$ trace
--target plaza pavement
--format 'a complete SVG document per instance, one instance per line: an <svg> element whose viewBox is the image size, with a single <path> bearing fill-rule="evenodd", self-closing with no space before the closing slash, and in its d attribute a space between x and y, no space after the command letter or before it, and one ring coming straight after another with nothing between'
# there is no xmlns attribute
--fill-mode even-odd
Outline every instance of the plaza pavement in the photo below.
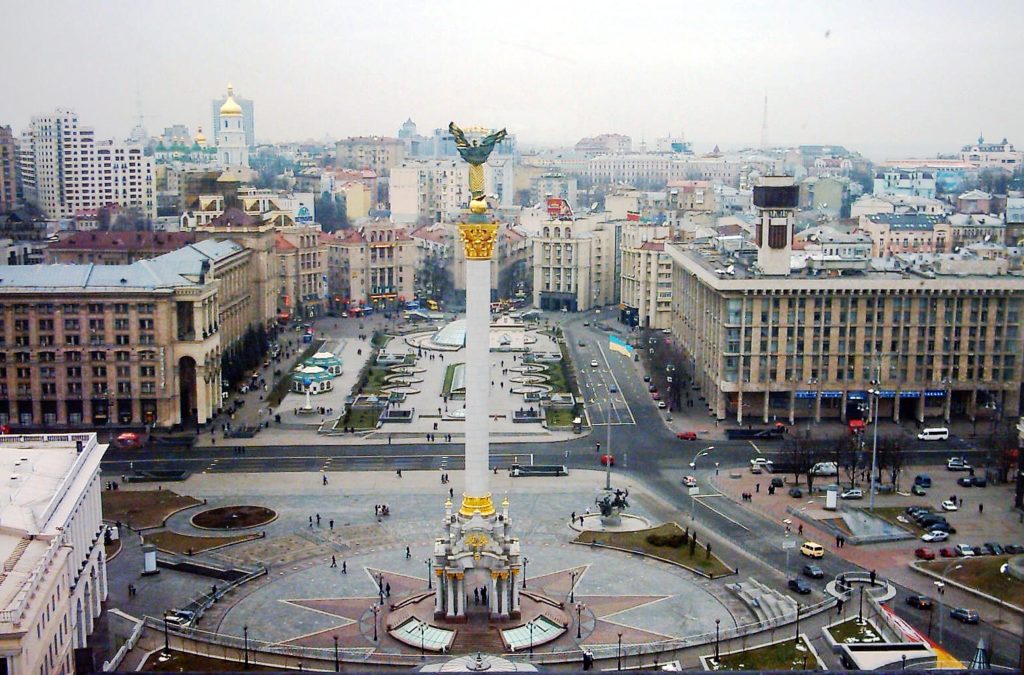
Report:
<svg viewBox="0 0 1024 675"><path fill-rule="evenodd" d="M220 562L267 565L269 573L222 598L203 618L200 629L239 636L246 625L252 640L311 646L330 646L333 635L339 635L343 648L373 649L371 608L378 595L373 576L379 572L393 583L393 599L402 592L425 591L426 559L439 532L449 485L441 485L439 472L387 472L329 473L326 487L319 473L199 474L163 488L205 499L209 503L171 516L168 529L202 536L211 532L193 530L188 519L202 509L233 504L256 504L276 509L279 518L253 530L266 532L266 538L223 548L207 556ZM491 489L497 500L509 494L514 529L523 542L529 589L542 588L557 601L567 601L569 568L582 570L575 593L590 608L584 618L584 645L606 643L622 631L626 644L638 644L713 631L716 617L728 626L753 622L751 611L723 587L736 576L710 581L676 566L620 552L573 545L567 516L593 507L594 488L604 484L602 472L580 470L561 478L510 478L504 471L491 476ZM144 578L137 534L127 533L123 552L109 563L110 605L134 615L160 616L165 609L179 607L217 582L205 577L163 569L158 575ZM616 476L615 484L630 489L630 512L660 523L671 508L631 477ZM537 651L576 649L575 633L571 632ZM399 653L416 652L386 637L379 648ZM387 503L392 515L379 520L374 514L374 504ZM451 486L462 486L462 472L450 472ZM707 648L695 648L686 658L694 661ZM759 574L761 581L778 584L781 579ZM129 582L138 588L137 596L127 597ZM329 567L334 554L339 568Z"/></svg>

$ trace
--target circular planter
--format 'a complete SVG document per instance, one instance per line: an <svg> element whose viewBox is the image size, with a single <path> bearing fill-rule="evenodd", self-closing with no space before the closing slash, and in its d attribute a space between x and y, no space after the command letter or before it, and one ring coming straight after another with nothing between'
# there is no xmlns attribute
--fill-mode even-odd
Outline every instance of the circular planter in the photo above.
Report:
<svg viewBox="0 0 1024 675"><path fill-rule="evenodd" d="M209 509L196 514L191 519L191 524L198 529L213 530L233 530L246 529L263 525L275 520L278 515L276 511L262 506L244 505L237 505Z"/></svg>

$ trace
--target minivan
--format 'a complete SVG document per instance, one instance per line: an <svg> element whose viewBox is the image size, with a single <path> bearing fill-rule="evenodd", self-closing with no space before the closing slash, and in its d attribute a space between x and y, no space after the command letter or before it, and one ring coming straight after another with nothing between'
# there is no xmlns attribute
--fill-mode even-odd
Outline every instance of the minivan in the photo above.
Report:
<svg viewBox="0 0 1024 675"><path fill-rule="evenodd" d="M932 481L931 477L927 474L920 474L915 477L914 484L924 488L932 488Z"/></svg>
<svg viewBox="0 0 1024 675"><path fill-rule="evenodd" d="M824 555L824 549L820 544L813 542L804 542L800 549L801 554L808 557L815 558L822 558Z"/></svg>
<svg viewBox="0 0 1024 675"><path fill-rule="evenodd" d="M949 437L949 432L947 428L925 428L922 432L918 434L918 439L926 441L939 440L947 440Z"/></svg>

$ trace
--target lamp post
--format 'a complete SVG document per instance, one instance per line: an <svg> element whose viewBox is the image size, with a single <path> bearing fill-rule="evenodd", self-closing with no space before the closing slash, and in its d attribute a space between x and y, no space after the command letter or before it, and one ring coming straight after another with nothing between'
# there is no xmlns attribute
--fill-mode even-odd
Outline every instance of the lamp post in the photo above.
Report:
<svg viewBox="0 0 1024 675"><path fill-rule="evenodd" d="M380 610L378 606L374 605L372 609L374 616L374 634L373 641L376 642L378 641L378 618Z"/></svg>
<svg viewBox="0 0 1024 675"><path fill-rule="evenodd" d="M799 643L800 629L800 620L801 616L800 614L802 606L801 603L797 602L796 607L796 622L795 643Z"/></svg>
<svg viewBox="0 0 1024 675"><path fill-rule="evenodd" d="M582 626L581 622L581 618L582 612L586 607L584 603L576 603L575 607L577 615L577 639L582 639L581 630Z"/></svg>
<svg viewBox="0 0 1024 675"><path fill-rule="evenodd" d="M170 653L169 646L168 620L167 619L168 615L166 609L163 614L163 624L165 641L164 650L164 655L168 657Z"/></svg>
<svg viewBox="0 0 1024 675"><path fill-rule="evenodd" d="M427 566L428 570L427 581L428 579L428 590L432 590L432 560L428 558L424 561Z"/></svg>
<svg viewBox="0 0 1024 675"><path fill-rule="evenodd" d="M421 637L421 660L425 660L425 634L426 624L421 622L418 627Z"/></svg>
<svg viewBox="0 0 1024 675"><path fill-rule="evenodd" d="M939 623L939 629L940 633L939 640L939 645L942 645L944 637L944 619L945 607L943 599L947 576L952 571L962 568L962 564L955 564L955 560L947 564L943 570L940 581L935 581L940 608Z"/></svg>
<svg viewBox="0 0 1024 675"><path fill-rule="evenodd" d="M533 635L534 627L534 623L535 622L531 621L528 623L530 639L529 649L529 653L532 658L533 652L534 642Z"/></svg>
<svg viewBox="0 0 1024 675"><path fill-rule="evenodd" d="M335 672L340 672L340 667L338 645L338 636L334 634L333 638L334 646L334 660Z"/></svg>
<svg viewBox="0 0 1024 675"><path fill-rule="evenodd" d="M622 641L622 635L624 635L620 632L616 635L618 636L617 649L617 670L620 671L622 670L621 663Z"/></svg>
<svg viewBox="0 0 1024 675"><path fill-rule="evenodd" d="M528 557L524 556L523 559L523 571L522 588L527 588L527 565L529 561Z"/></svg>
<svg viewBox="0 0 1024 675"><path fill-rule="evenodd" d="M719 659L720 653L720 619L716 619L715 622L716 627L715 650L715 657L716 663Z"/></svg>
<svg viewBox="0 0 1024 675"><path fill-rule="evenodd" d="M873 434L872 455L869 489L869 511L873 512L875 504L875 492L877 464L878 417L879 409L879 395L881 392L876 388L871 388L868 393L874 398L875 409ZM878 381L876 380L873 384L877 387Z"/></svg>
<svg viewBox="0 0 1024 675"><path fill-rule="evenodd" d="M698 451L694 456L693 460L689 464L690 469L696 469L696 463L699 458L708 454L716 448L713 446L708 446L702 450Z"/></svg>
<svg viewBox="0 0 1024 675"><path fill-rule="evenodd" d="M243 641L244 663L244 669L248 670L249 664L248 641L248 626L244 624L243 629Z"/></svg>
<svg viewBox="0 0 1024 675"><path fill-rule="evenodd" d="M575 581L577 577L578 573L576 570L571 570L570 573L571 577L570 594L569 600L570 604L574 603L574 593Z"/></svg>

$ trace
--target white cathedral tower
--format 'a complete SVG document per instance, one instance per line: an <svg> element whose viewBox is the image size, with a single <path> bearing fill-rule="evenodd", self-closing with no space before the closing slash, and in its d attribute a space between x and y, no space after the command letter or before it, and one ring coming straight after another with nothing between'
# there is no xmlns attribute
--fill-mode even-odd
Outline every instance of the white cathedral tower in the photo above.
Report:
<svg viewBox="0 0 1024 675"><path fill-rule="evenodd" d="M218 134L218 162L226 168L249 168L248 148L246 144L246 138L242 107L233 99L233 87L229 84L227 90L228 95L226 100L220 109L220 128Z"/></svg>

